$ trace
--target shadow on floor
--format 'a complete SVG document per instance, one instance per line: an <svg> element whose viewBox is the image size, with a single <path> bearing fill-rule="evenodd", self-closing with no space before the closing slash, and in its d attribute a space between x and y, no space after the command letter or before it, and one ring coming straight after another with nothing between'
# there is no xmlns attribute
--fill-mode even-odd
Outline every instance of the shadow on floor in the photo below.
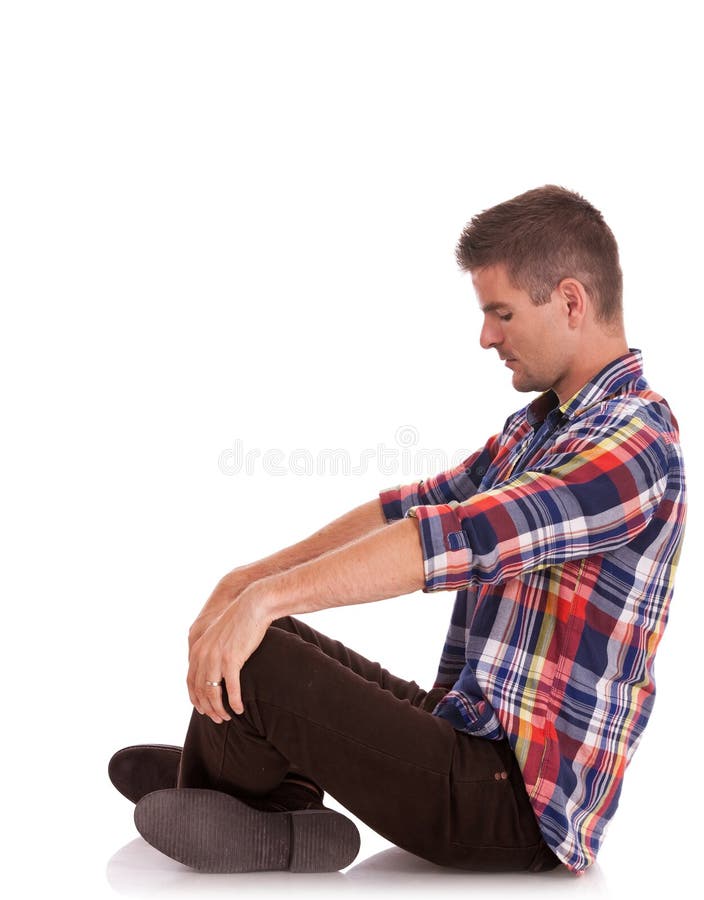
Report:
<svg viewBox="0 0 704 900"><path fill-rule="evenodd" d="M563 869L540 874L523 873L501 874L472 873L437 866L393 846L361 860L342 872L317 874L294 874L286 872L266 872L229 875L209 875L196 872L164 856L139 837L119 850L109 861L106 868L107 882L116 893L129 897L158 896L163 893L172 896L246 896L250 893L258 897L280 895L312 897L317 894L364 895L433 893L434 897L446 891L455 900L459 889L470 890L483 900L532 896L566 896L583 898L608 896L603 877L596 865L584 877L577 878Z"/></svg>

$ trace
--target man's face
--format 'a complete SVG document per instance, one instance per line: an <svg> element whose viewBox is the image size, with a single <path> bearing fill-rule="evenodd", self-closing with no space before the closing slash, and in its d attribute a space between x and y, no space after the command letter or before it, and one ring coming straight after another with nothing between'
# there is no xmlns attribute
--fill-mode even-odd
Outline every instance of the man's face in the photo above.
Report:
<svg viewBox="0 0 704 900"><path fill-rule="evenodd" d="M554 292L549 302L541 305L534 304L527 292L512 286L503 265L494 265L475 272L472 278L483 316L480 343L484 349L494 349L512 372L512 384L516 390L523 392L553 389L560 395L560 385L568 377L573 353L573 334L567 323L568 313L558 294Z"/></svg>

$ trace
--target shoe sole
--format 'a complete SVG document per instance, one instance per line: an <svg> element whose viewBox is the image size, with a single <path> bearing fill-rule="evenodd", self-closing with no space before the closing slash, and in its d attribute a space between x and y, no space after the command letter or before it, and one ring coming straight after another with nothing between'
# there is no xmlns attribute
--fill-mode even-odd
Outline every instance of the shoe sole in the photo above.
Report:
<svg viewBox="0 0 704 900"><path fill-rule="evenodd" d="M135 804L144 796L155 791L176 787L182 748L174 745L144 744L126 747L116 752L109 761L108 768L109 777L114 787Z"/></svg>
<svg viewBox="0 0 704 900"><path fill-rule="evenodd" d="M360 836L354 822L330 809L299 810L288 812L267 812L254 809L238 799L218 791L185 788L157 791L142 798L135 808L134 818L137 829L148 843L166 855L197 871L211 873L236 873L256 871L287 871L305 873L338 871L352 863L360 850Z"/></svg>

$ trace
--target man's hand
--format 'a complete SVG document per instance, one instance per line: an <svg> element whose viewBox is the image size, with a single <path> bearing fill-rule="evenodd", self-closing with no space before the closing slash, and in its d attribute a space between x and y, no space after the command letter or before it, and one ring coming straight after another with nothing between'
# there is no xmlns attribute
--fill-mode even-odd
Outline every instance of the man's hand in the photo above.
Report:
<svg viewBox="0 0 704 900"><path fill-rule="evenodd" d="M199 629L211 614L215 617L191 645L188 684L191 701L199 713L208 715L216 724L231 719L222 702L222 687L219 683L224 679L231 708L237 714L244 712L240 692L239 673L247 660L260 644L269 625L277 618L329 608L371 602L420 590L425 584L423 556L416 519L407 518L376 530L350 543L290 569L253 580L246 568L230 574L241 578L245 572L250 581L248 586L234 594L232 585L224 586L216 604L207 603Z"/></svg>
<svg viewBox="0 0 704 900"><path fill-rule="evenodd" d="M194 645L211 625L218 619L227 608L242 592L250 584L258 578L245 567L235 569L223 577L217 585L199 614L191 626L188 635L189 659Z"/></svg>
<svg viewBox="0 0 704 900"><path fill-rule="evenodd" d="M230 706L235 713L240 714L244 711L240 690L239 676L243 665L260 644L273 618L265 613L266 605L259 591L249 588L232 601L191 646L187 683L191 702L199 713L208 715L217 725L232 718L223 705L223 687L213 684L224 680Z"/></svg>

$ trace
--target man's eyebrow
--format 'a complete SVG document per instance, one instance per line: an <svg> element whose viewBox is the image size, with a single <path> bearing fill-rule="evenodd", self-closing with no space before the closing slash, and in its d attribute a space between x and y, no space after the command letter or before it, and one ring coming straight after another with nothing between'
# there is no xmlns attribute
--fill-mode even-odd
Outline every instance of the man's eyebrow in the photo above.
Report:
<svg viewBox="0 0 704 900"><path fill-rule="evenodd" d="M485 305L480 305L480 311L484 313L491 312L500 309L508 309L511 307L508 303L500 301L492 302Z"/></svg>

